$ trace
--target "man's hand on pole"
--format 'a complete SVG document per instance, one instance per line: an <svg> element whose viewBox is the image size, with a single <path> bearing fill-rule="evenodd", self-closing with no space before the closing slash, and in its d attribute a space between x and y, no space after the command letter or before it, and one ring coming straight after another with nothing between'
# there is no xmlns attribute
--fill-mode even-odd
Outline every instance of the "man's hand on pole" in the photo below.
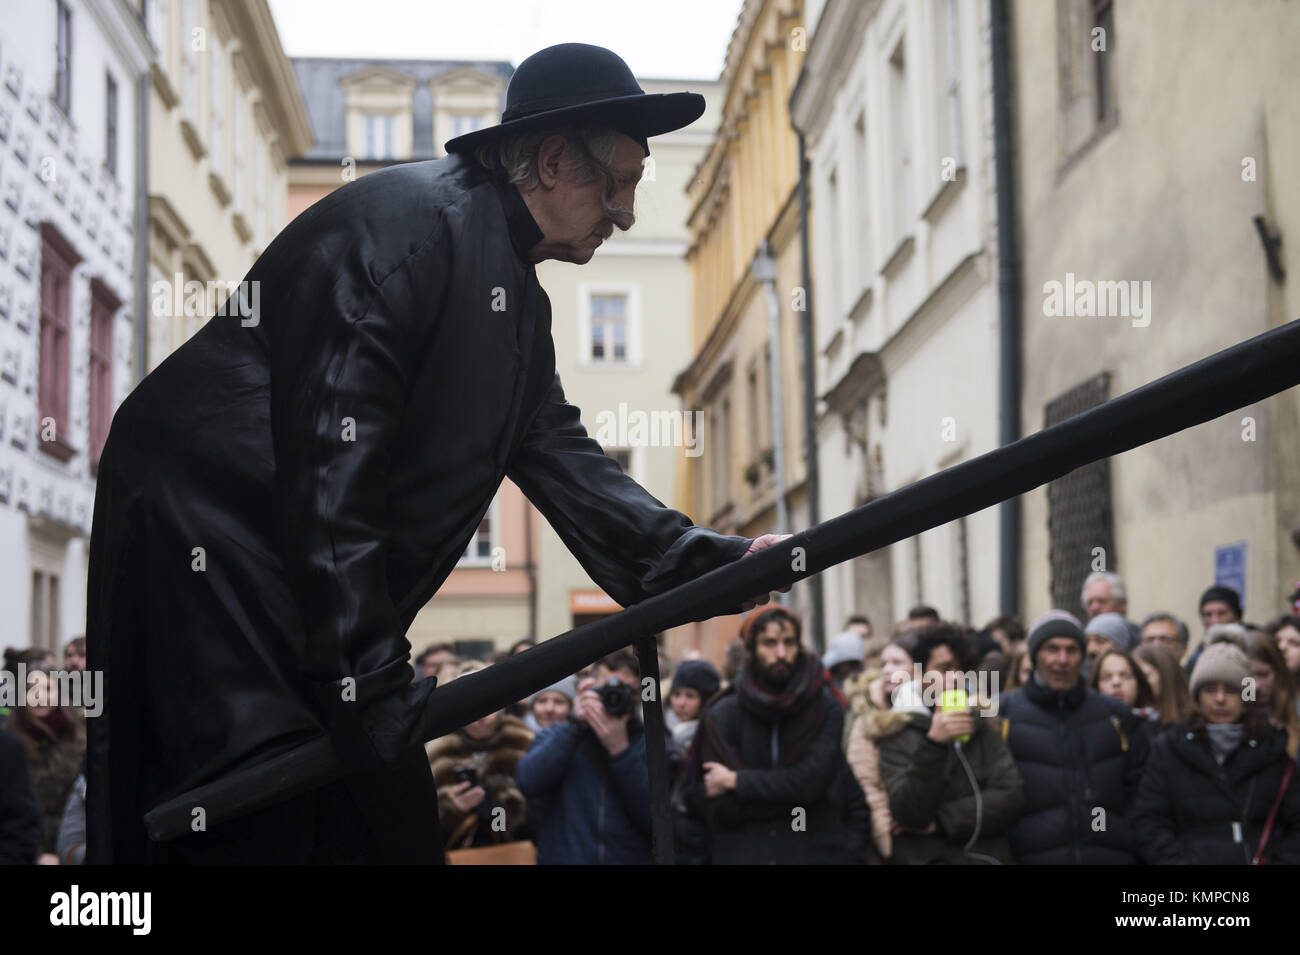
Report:
<svg viewBox="0 0 1300 955"><path fill-rule="evenodd" d="M787 534L765 534L753 540L744 557L748 556L787 539L793 535ZM768 604L771 596L769 592L751 598L742 603L740 607L740 612L746 612L759 605ZM788 593L792 587L787 586L778 590L782 593Z"/></svg>

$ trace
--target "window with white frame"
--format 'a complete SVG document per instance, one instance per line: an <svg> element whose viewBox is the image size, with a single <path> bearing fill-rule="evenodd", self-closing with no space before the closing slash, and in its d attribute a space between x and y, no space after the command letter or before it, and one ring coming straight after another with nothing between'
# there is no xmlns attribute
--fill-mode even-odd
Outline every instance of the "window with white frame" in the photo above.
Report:
<svg viewBox="0 0 1300 955"><path fill-rule="evenodd" d="M219 176L224 174L224 156L226 145L224 141L224 82L225 72L222 48L215 34L211 36L210 57L210 138L211 170Z"/></svg>
<svg viewBox="0 0 1300 955"><path fill-rule="evenodd" d="M934 59L938 100L936 108L938 155L941 162L947 158L954 159L956 167L962 164L960 100L960 63L958 41L958 9L955 0L934 0Z"/></svg>
<svg viewBox="0 0 1300 955"><path fill-rule="evenodd" d="M196 0L183 0L181 59L182 81L182 103L183 115L193 125L197 126L198 105L197 59L195 50L197 22Z"/></svg>
<svg viewBox="0 0 1300 955"><path fill-rule="evenodd" d="M579 301L578 344L581 364L608 367L637 367L641 361L641 330L639 289L635 284L621 283L581 284L578 290Z"/></svg>
<svg viewBox="0 0 1300 955"><path fill-rule="evenodd" d="M232 186L233 208L239 212L243 207L242 199L245 179L244 158L244 106L242 92L237 81L232 88L232 125L233 129Z"/></svg>
<svg viewBox="0 0 1300 955"><path fill-rule="evenodd" d="M860 254L860 262L864 265L863 275L868 276L874 271L873 250L871 231L870 202L869 156L866 129L866 111L859 112L854 131L854 179L856 186L856 199L858 226L858 246Z"/></svg>
<svg viewBox="0 0 1300 955"><path fill-rule="evenodd" d="M905 54L905 37L900 36L890 57L888 65L891 112L891 144L893 175L892 190L894 198L893 223L894 241L899 242L908 234L914 205L913 196L912 139Z"/></svg>
<svg viewBox="0 0 1300 955"><path fill-rule="evenodd" d="M363 144L364 152L362 159L390 159L394 157L395 117L391 114L368 113L363 115L364 137Z"/></svg>
<svg viewBox="0 0 1300 955"><path fill-rule="evenodd" d="M494 497L460 560L457 566L483 566L491 563L494 543L494 534L498 534L497 527L498 500Z"/></svg>
<svg viewBox="0 0 1300 955"><path fill-rule="evenodd" d="M456 137L467 134L482 127L483 123L481 116L476 114L461 114L451 116L451 137Z"/></svg>

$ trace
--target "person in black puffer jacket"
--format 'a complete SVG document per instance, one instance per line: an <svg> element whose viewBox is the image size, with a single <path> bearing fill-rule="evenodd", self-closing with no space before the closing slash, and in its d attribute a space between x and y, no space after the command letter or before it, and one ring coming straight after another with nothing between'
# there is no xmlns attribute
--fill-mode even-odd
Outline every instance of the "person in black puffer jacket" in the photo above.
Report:
<svg viewBox="0 0 1300 955"><path fill-rule="evenodd" d="M1010 834L1012 854L1019 864L1133 864L1140 861L1130 816L1150 745L1132 711L1121 702L1087 689L1081 674L1086 645L1081 627L1073 616L1058 609L1039 618L1032 627L1027 647L1035 666L1028 683L1001 702L1008 743L1025 787L1024 811Z"/></svg>
<svg viewBox="0 0 1300 955"><path fill-rule="evenodd" d="M1242 686L1251 673L1248 657L1232 643L1218 643L1208 646L1198 660L1191 679L1195 711L1183 724L1170 727L1155 740L1133 815L1143 857L1152 864L1249 864L1258 852L1265 863L1300 864L1300 786L1294 778L1295 766L1286 752L1286 731L1270 725L1266 708L1242 699ZM1278 809L1261 853L1260 844L1275 803Z"/></svg>

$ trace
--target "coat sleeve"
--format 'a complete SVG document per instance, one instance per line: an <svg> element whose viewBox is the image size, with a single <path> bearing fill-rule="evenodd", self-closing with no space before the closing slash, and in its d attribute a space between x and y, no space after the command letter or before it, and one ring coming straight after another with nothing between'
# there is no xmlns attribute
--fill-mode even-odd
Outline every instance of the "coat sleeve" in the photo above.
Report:
<svg viewBox="0 0 1300 955"><path fill-rule="evenodd" d="M389 460L404 413L409 383L440 314L450 267L440 216L428 234L393 263L310 260L299 276L267 276L265 281L331 282L328 305L310 316L291 311L278 319L271 359L271 422L275 460L273 505L278 547L306 633L298 664L312 685L334 741L345 753L345 761L374 766L376 758L388 762L409 746L422 743L420 721L433 680L413 684L407 639L388 586L386 485Z"/></svg>
<svg viewBox="0 0 1300 955"><path fill-rule="evenodd" d="M981 746L989 765L986 781L980 791L980 825L982 837L997 837L1006 832L1019 819L1024 803L1023 783L1017 767L998 730L987 728L982 732ZM976 800L973 794L947 802L938 809L936 822L943 833L950 838L966 841L973 834L976 820ZM968 762L974 760L976 754L964 752Z"/></svg>
<svg viewBox="0 0 1300 955"><path fill-rule="evenodd" d="M562 722L547 728L539 735L517 765L516 782L524 795L531 799L542 795L558 786L565 774L577 748L579 741L578 734L570 723Z"/></svg>
<svg viewBox="0 0 1300 955"><path fill-rule="evenodd" d="M856 722L850 737L847 757L853 773L863 790L870 809L873 841L881 857L888 860L892 854L892 816L889 810L889 800L880 775L878 746L868 737L866 727L867 721L864 714Z"/></svg>
<svg viewBox="0 0 1300 955"><path fill-rule="evenodd" d="M22 743L10 733L0 728L0 803L0 864L33 864L36 860L42 836L42 819Z"/></svg>
<svg viewBox="0 0 1300 955"><path fill-rule="evenodd" d="M1171 754L1167 743L1161 738L1152 748L1140 781L1139 792L1130 812L1141 855L1148 864L1187 864L1189 860L1183 850L1177 835L1175 801L1177 797L1170 789Z"/></svg>
<svg viewBox="0 0 1300 955"><path fill-rule="evenodd" d="M945 781L945 772L949 749L948 745L937 743L911 729L905 730L878 742L881 776L889 796L891 815L907 829L922 830L936 819Z"/></svg>
<svg viewBox="0 0 1300 955"><path fill-rule="evenodd" d="M622 607L630 606L744 556L753 539L721 534L693 524L685 514L667 507L622 471L619 466L583 428L579 408L567 401L557 372L543 405L507 467L507 475L542 513L591 578Z"/></svg>
<svg viewBox="0 0 1300 955"><path fill-rule="evenodd" d="M1292 761L1292 774L1280 805L1270 842L1276 841L1276 845L1271 847L1266 845L1264 856L1275 864L1300 865L1300 765ZM1272 807L1272 799L1276 798L1275 793L1268 805Z"/></svg>

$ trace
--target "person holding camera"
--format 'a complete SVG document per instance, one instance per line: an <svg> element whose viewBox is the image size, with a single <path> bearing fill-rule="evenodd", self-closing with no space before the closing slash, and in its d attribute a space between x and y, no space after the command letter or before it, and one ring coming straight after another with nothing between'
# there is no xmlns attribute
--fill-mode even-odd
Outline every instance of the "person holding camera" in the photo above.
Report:
<svg viewBox="0 0 1300 955"><path fill-rule="evenodd" d="M528 839L528 806L514 779L517 766L533 740L533 733L519 720L504 711L496 711L448 735L431 741L425 746L438 797L438 813L446 851L479 848ZM460 665L456 678L486 668L481 662L470 661Z"/></svg>
<svg viewBox="0 0 1300 955"><path fill-rule="evenodd" d="M517 766L518 786L536 809L535 820L539 864L651 864L649 788L644 727L636 714L640 688L634 655L620 656L615 665L596 666L597 676L582 681L570 718L544 729Z"/></svg>

